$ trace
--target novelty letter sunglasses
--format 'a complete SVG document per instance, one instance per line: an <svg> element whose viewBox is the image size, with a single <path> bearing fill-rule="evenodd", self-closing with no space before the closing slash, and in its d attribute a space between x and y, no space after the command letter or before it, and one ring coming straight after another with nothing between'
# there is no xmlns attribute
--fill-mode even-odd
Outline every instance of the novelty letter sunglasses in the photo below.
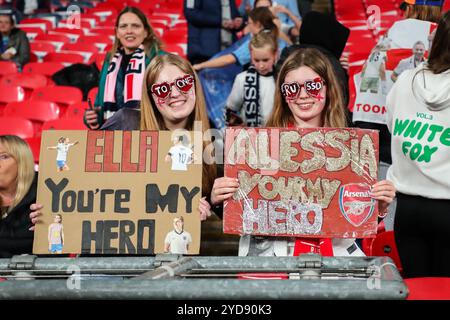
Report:
<svg viewBox="0 0 450 320"><path fill-rule="evenodd" d="M318 97L319 94L324 85L324 81L319 77L312 80L306 80L302 85L296 81L288 83L283 83L281 86L281 90L284 97L289 100L293 100L297 99L300 94L302 86L304 87L307 94L313 97Z"/></svg>
<svg viewBox="0 0 450 320"><path fill-rule="evenodd" d="M181 93L186 94L192 87L194 83L194 75L186 75L178 78L176 78L172 83L166 82L151 85L151 93L157 97L163 99L167 98L170 94L174 84Z"/></svg>

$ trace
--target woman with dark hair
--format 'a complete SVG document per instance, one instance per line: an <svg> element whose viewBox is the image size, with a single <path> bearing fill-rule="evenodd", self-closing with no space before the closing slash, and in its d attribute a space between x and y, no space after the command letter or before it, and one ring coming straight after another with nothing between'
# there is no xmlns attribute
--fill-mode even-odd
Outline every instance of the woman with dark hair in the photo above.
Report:
<svg viewBox="0 0 450 320"><path fill-rule="evenodd" d="M387 124L392 136L392 164L386 177L394 183L398 191L394 227L397 246L405 277L450 277L450 271L450 147L450 11L444 15L437 28L428 61L414 69L403 71L387 97L388 120Z"/></svg>
<svg viewBox="0 0 450 320"><path fill-rule="evenodd" d="M37 177L34 170L34 159L31 151L27 143L19 137L10 135L2 135L0 138L0 211L1 215L0 220L0 258L8 258L14 255L32 252L33 234L29 229L31 226L31 222L29 218L30 209L30 205L36 202L37 182Z"/></svg>
<svg viewBox="0 0 450 320"><path fill-rule="evenodd" d="M85 111L85 123L91 129L99 129L105 122L109 118L117 111L125 107L133 109L138 109L140 104L142 83L146 67L154 57L163 53L161 50L161 43L148 21L144 13L137 8L133 7L127 7L120 12L116 22L115 28L116 36L112 49L106 57L100 76L99 89L95 103L95 108Z"/></svg>
<svg viewBox="0 0 450 320"><path fill-rule="evenodd" d="M17 66L20 71L24 65L29 62L30 56L30 48L28 39L25 33L21 30L15 27L15 23L12 15L8 14L4 14L0 13L0 60L5 61L10 61L14 62Z"/></svg>

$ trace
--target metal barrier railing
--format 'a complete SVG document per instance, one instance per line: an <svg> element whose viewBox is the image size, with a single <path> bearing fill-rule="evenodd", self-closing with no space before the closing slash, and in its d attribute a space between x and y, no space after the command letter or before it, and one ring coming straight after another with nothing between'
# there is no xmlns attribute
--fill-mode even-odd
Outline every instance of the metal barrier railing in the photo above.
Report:
<svg viewBox="0 0 450 320"><path fill-rule="evenodd" d="M0 299L405 299L408 293L407 289L396 267L388 257L323 257L313 254L296 257L187 257L173 255L159 255L155 257L91 257L69 258L41 258L34 256L17 256L10 259L0 259L0 275L5 281L0 282Z"/></svg>

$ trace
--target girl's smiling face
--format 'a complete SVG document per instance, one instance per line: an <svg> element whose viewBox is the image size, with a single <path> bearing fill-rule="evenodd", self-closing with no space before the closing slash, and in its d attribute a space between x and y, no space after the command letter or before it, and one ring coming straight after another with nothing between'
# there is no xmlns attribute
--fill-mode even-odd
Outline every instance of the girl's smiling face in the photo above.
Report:
<svg viewBox="0 0 450 320"><path fill-rule="evenodd" d="M300 127L319 127L323 126L323 119L322 112L324 111L326 104L326 84L322 84L321 88L316 92L318 93L312 95L307 93L305 87L305 82L313 80L321 77L312 69L306 66L302 66L287 73L283 83L286 84L296 82L301 85L300 91L296 97L292 98L284 98L294 118L295 126Z"/></svg>
<svg viewBox="0 0 450 320"><path fill-rule="evenodd" d="M152 93L152 97L166 124L176 124L187 120L190 114L194 111L196 99L195 90L195 84L193 81L191 88L186 92L179 89L175 83L175 80L180 79L184 79L187 75L180 69L176 66L172 65L165 65L161 71L155 82L155 87L165 82L171 85L169 94L164 98L160 98Z"/></svg>

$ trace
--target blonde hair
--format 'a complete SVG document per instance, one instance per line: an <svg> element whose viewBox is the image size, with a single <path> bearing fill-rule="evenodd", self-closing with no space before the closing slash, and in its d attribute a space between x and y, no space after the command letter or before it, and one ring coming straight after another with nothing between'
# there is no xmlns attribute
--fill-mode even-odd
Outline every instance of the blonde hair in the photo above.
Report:
<svg viewBox="0 0 450 320"><path fill-rule="evenodd" d="M142 91L141 106L141 115L140 130L168 130L165 124L163 117L159 111L151 95L150 88L156 81L165 66L170 65L175 66L185 73L194 76L196 101L195 102L194 111L189 116L185 130L193 130L195 121L201 121L203 132L210 128L206 110L206 103L200 81L191 64L180 56L168 53L164 55L156 56L148 66L144 76L144 83ZM209 194L212 188L213 183L216 176L216 169L215 165L211 165L203 164L203 179L202 186L204 194ZM206 148L206 142L203 142L203 148Z"/></svg>
<svg viewBox="0 0 450 320"><path fill-rule="evenodd" d="M252 48L258 49L262 48L266 46L269 46L272 51L272 52L277 53L278 51L278 44L277 37L275 37L272 33L267 31L268 30L262 30L251 38L249 45L249 48L251 52Z"/></svg>
<svg viewBox="0 0 450 320"><path fill-rule="evenodd" d="M287 127L289 123L293 123L294 119L290 109L281 93L281 85L284 83L286 75L290 72L304 66L311 68L314 71L325 81L326 89L326 97L325 108L322 113L322 122L324 127L347 127L343 98L340 92L340 88L332 66L327 57L317 49L313 48L306 48L294 51L286 60L281 67L278 77L276 85L274 107L266 125L269 127Z"/></svg>
<svg viewBox="0 0 450 320"><path fill-rule="evenodd" d="M136 15L143 24L144 28L147 32L147 36L144 40L142 44L144 45L144 50L147 56L149 56L149 53L153 50L156 54L162 46L160 40L157 36L150 24L145 14L139 9L135 7L125 7L119 14L116 20L115 27L115 31L119 26L119 21L123 14L128 13L132 13ZM119 40L116 35L109 57L110 61L112 61L113 57L122 46Z"/></svg>
<svg viewBox="0 0 450 320"><path fill-rule="evenodd" d="M18 136L10 135L0 135L0 142L5 148L9 154L13 157L17 164L18 171L16 181L16 193L12 203L5 212L6 215L14 209L23 199L29 190L34 179L35 174L34 167L34 158L30 148L27 143Z"/></svg>

